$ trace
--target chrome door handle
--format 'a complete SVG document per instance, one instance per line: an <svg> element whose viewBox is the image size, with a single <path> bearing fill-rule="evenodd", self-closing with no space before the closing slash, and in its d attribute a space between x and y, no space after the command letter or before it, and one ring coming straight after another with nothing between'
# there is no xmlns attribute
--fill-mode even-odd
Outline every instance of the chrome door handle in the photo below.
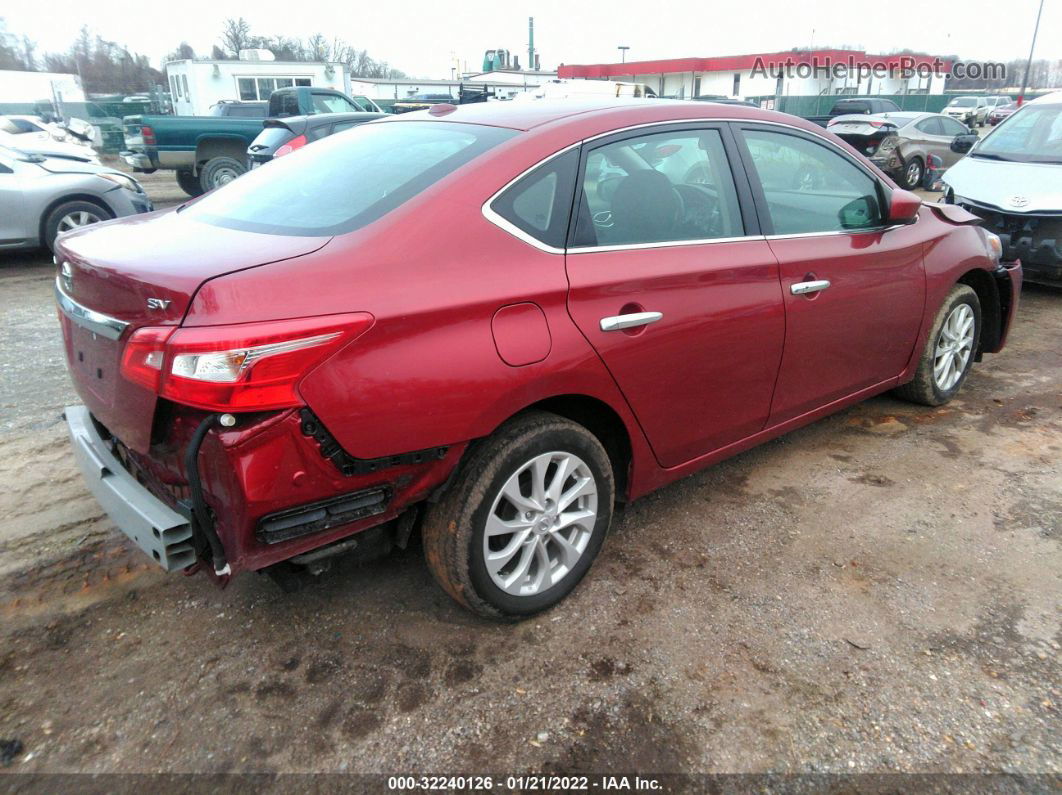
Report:
<svg viewBox="0 0 1062 795"><path fill-rule="evenodd" d="M621 330L638 327L654 323L662 319L663 314L659 312L640 312L602 318L600 321L600 326L601 330L607 332Z"/></svg>
<svg viewBox="0 0 1062 795"><path fill-rule="evenodd" d="M792 284L790 290L793 295L805 295L822 291L830 287L831 282L827 280L817 280L797 283Z"/></svg>

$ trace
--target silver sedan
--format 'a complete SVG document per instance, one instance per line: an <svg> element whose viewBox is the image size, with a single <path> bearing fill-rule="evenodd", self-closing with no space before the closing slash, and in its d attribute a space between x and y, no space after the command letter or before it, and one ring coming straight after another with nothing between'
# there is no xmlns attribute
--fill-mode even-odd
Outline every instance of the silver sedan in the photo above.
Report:
<svg viewBox="0 0 1062 795"><path fill-rule="evenodd" d="M101 221L151 211L152 204L137 181L120 171L96 164L40 156L0 145L0 250L47 246L50 250L57 235L72 229Z"/></svg>

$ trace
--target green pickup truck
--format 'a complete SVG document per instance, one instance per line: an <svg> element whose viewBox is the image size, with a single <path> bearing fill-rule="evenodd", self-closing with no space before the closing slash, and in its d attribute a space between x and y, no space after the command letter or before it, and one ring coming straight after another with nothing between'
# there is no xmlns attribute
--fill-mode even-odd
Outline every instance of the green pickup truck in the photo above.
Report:
<svg viewBox="0 0 1062 795"><path fill-rule="evenodd" d="M265 118L250 118L233 115L195 116L134 115L123 117L125 150L120 155L135 171L149 173L162 169L174 169L179 186L191 196L196 196L235 179L248 169L246 150L263 129ZM267 117L272 118L343 112L380 112L379 107L365 96L352 98L335 90L302 86L278 89L270 95Z"/></svg>

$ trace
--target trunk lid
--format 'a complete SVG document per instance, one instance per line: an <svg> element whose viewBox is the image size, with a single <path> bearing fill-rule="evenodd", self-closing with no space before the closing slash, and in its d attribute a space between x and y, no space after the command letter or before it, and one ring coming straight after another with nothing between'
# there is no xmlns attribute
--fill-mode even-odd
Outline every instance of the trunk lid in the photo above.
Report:
<svg viewBox="0 0 1062 795"><path fill-rule="evenodd" d="M56 288L68 365L75 388L94 416L128 446L143 453L149 448L156 397L152 392L123 378L120 373L122 349L132 333L144 326L179 325L200 285L213 277L311 253L328 242L329 237L285 237L227 229L184 218L178 212L164 211L96 225L61 237L56 246L56 260L59 265Z"/></svg>

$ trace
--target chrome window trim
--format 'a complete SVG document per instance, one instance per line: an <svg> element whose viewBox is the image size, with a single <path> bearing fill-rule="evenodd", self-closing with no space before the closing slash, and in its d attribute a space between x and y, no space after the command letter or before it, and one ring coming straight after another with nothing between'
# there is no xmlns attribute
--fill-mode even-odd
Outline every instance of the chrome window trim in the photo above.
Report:
<svg viewBox="0 0 1062 795"><path fill-rule="evenodd" d="M526 176L540 167L545 165L554 159L582 145L582 141L578 141L544 158L522 172L489 197L481 207L482 214L488 221L518 239L544 252L552 254L564 254L566 249L554 247L544 243L498 214L491 206L498 197Z"/></svg>
<svg viewBox="0 0 1062 795"><path fill-rule="evenodd" d="M768 239L763 235L750 235L746 236L739 236L701 239L668 241L633 244L623 244L586 247L574 247L567 250L567 254L571 256L587 253L595 253L626 250L638 250L685 246L740 242L755 241Z"/></svg>
<svg viewBox="0 0 1062 795"><path fill-rule="evenodd" d="M491 206L499 196L527 175L557 157L573 149L602 138L644 128L678 125L692 125L718 123L739 123L780 127L811 135L816 134L799 126L783 122L743 118L721 118L715 117L666 120L640 123L600 133L580 140L542 159L522 172L489 197L482 205L481 210L486 220L518 239L546 253L555 254L572 254L634 250L759 240L775 240L804 237L859 234L878 231L883 232L897 228L901 225L858 230L840 230L792 234L739 236L734 237L691 240L679 240L637 244L563 248L552 247L520 229L494 211ZM816 136L822 144L831 148L877 182L882 183L879 176L856 161L838 145L824 137Z"/></svg>
<svg viewBox="0 0 1062 795"><path fill-rule="evenodd" d="M96 334L112 340L119 339L129 323L95 311L75 301L64 292L57 276L55 284L55 295L57 304L62 312L74 323Z"/></svg>
<svg viewBox="0 0 1062 795"><path fill-rule="evenodd" d="M765 236L766 241L796 238L804 238L830 236L851 235L876 233L883 233L900 228L910 224L894 224L887 226L883 226L846 230L835 230L816 232L781 234L774 234Z"/></svg>

